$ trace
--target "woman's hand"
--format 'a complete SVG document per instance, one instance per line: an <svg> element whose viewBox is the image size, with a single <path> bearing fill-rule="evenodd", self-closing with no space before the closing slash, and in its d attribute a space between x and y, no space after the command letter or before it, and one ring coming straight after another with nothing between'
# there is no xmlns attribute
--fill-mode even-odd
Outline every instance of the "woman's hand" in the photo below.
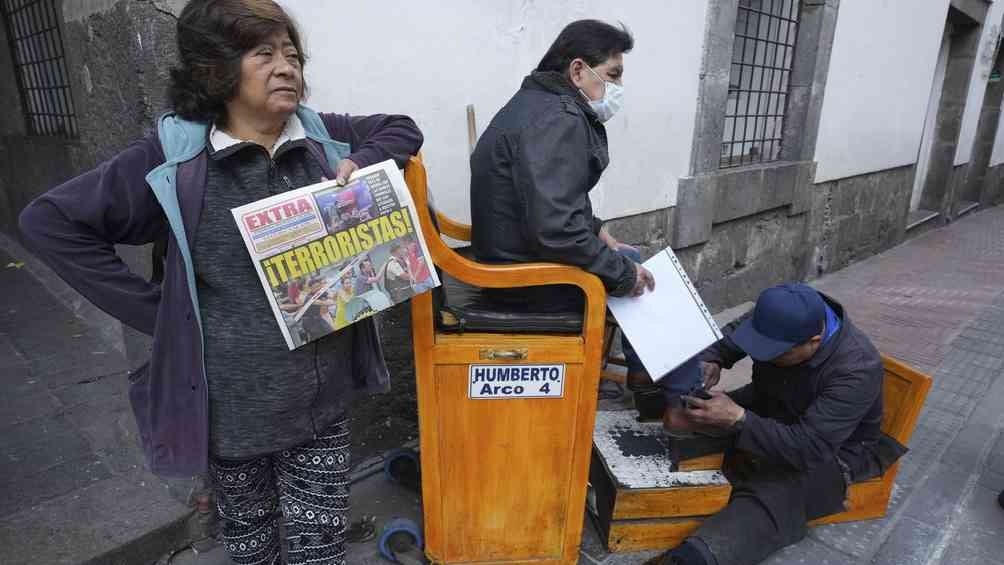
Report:
<svg viewBox="0 0 1004 565"><path fill-rule="evenodd" d="M346 158L339 161L336 172L336 176L335 180L338 185L344 186L347 182L352 173L359 169L358 165L353 161L347 158Z"/></svg>

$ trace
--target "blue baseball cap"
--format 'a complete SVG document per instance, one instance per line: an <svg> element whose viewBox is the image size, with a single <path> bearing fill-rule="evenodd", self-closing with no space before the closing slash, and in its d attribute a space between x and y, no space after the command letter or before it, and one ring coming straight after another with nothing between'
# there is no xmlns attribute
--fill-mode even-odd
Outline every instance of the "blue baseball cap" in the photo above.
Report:
<svg viewBox="0 0 1004 565"><path fill-rule="evenodd" d="M778 357L800 344L821 333L826 314L824 301L817 291L805 284L784 284L766 289L760 294L751 317L738 326L731 336L732 341L756 361L768 361Z"/></svg>

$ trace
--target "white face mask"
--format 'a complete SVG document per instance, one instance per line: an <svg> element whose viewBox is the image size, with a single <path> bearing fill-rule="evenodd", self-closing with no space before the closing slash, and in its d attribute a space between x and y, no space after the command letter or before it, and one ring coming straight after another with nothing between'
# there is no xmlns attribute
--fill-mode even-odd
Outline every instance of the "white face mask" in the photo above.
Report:
<svg viewBox="0 0 1004 565"><path fill-rule="evenodd" d="M612 116L623 107L623 99L624 87L613 82L609 81L604 81L600 75L590 67L587 67L593 75L604 83L604 92L603 97L599 100L591 100L580 87L579 93L585 98L598 117L601 122L607 122Z"/></svg>

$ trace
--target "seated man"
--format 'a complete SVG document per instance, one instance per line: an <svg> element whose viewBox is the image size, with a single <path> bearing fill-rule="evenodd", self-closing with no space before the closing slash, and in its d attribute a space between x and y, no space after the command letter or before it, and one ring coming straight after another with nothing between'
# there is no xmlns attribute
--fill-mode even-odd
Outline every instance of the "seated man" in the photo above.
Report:
<svg viewBox="0 0 1004 565"><path fill-rule="evenodd" d="M472 249L478 261L489 263L551 261L575 265L600 277L611 296L638 295L654 287L654 278L639 262L637 251L610 236L593 213L589 195L609 162L604 124L621 106L624 54L633 47L633 39L627 31L596 20L583 20L570 23L559 35L534 71L524 79L520 89L495 116L478 142L471 159ZM485 291L495 302L549 312L582 310L583 295L572 287L550 286ZM626 348L630 373L644 372L643 366L630 349Z"/></svg>
<svg viewBox="0 0 1004 565"><path fill-rule="evenodd" d="M752 383L729 393L713 392L705 399L684 396L686 418L694 424L734 434L733 448L727 451L723 470L734 488L727 507L709 519L679 547L656 559L655 563L736 565L757 564L775 551L804 538L808 521L843 511L848 484L879 476L907 450L881 431L884 368L879 353L864 334L853 325L840 304L803 284L787 284L763 290L752 313L725 327L726 337L706 349L701 356L710 376L709 388L717 383L722 367L728 368L748 354L754 361Z"/></svg>

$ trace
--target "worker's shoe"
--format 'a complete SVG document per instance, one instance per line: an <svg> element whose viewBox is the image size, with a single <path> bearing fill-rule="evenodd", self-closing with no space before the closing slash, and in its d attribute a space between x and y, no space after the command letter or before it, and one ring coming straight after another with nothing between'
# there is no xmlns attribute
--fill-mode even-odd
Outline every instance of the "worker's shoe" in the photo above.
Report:
<svg viewBox="0 0 1004 565"><path fill-rule="evenodd" d="M1004 491L1003 491L999 494L998 499L998 503L1003 509L1004 507Z"/></svg>
<svg viewBox="0 0 1004 565"><path fill-rule="evenodd" d="M634 405L638 413L637 421L641 422L657 422L662 419L666 408L666 401L661 389L657 386L639 390L633 390Z"/></svg>
<svg viewBox="0 0 1004 565"><path fill-rule="evenodd" d="M661 388L653 382L646 372L628 372L626 382L628 390L632 392L635 407L638 412L638 422L653 422L661 420L667 404Z"/></svg>
<svg viewBox="0 0 1004 565"><path fill-rule="evenodd" d="M698 426L690 420L682 403L679 402L671 406L666 406L662 418L664 431L669 436L680 439L689 439L695 437L698 429Z"/></svg>
<svg viewBox="0 0 1004 565"><path fill-rule="evenodd" d="M715 438L727 437L733 434L733 430L695 424L689 417L685 406L680 402L665 409L662 420L665 433L670 436L679 439L690 439L700 435Z"/></svg>

